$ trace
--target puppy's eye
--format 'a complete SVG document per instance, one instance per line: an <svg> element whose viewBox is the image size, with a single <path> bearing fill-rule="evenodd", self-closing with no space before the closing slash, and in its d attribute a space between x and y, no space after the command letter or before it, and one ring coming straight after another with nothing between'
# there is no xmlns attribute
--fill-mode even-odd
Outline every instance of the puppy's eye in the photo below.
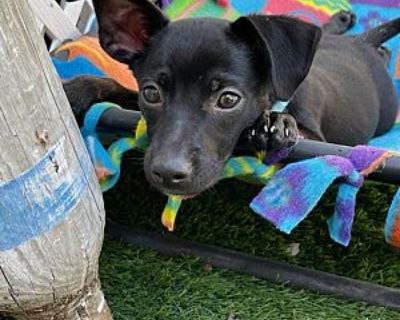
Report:
<svg viewBox="0 0 400 320"><path fill-rule="evenodd" d="M224 92L220 97L217 103L217 106L222 109L230 109L236 106L239 102L241 98L240 97L240 96L235 93L231 92Z"/></svg>
<svg viewBox="0 0 400 320"><path fill-rule="evenodd" d="M146 102L152 104L157 104L161 102L162 100L161 94L159 89L155 86L153 85L152 85L145 87L143 90L143 96Z"/></svg>

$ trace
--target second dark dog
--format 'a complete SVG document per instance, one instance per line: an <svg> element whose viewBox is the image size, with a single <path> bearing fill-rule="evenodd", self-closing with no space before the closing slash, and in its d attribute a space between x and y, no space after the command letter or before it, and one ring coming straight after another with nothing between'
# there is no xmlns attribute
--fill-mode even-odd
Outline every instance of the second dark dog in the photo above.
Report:
<svg viewBox="0 0 400 320"><path fill-rule="evenodd" d="M397 110L397 97L391 80L386 71L386 57L379 48L382 43L400 32L400 18L359 36L349 37L331 34L344 32L355 19L350 13L342 13L322 30L318 27L289 17L253 15L240 18L232 23L221 19L199 18L170 22L155 5L145 0L94 0L99 24L99 35L102 47L114 58L129 65L137 78L140 88L139 96L118 85L113 80L80 78L65 85L66 92L76 113L81 115L92 102L107 100L132 108L138 105L147 122L151 143L146 153L144 166L147 179L161 191L168 194L195 195L213 185L218 179L225 162L232 153L241 135L250 133L248 138L259 148L274 149L290 146L295 140L299 129L302 135L314 139L348 145L365 143L374 136L384 133L393 126ZM271 107L278 101L288 102L287 113L270 114Z"/></svg>

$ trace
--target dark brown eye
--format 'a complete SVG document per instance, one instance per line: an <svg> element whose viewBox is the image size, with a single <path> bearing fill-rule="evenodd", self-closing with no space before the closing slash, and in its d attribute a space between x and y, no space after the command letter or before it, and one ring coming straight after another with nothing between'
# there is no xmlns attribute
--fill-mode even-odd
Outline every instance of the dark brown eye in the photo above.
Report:
<svg viewBox="0 0 400 320"><path fill-rule="evenodd" d="M232 92L224 92L220 97L218 101L217 106L222 109L230 109L234 107L238 104L240 100L240 96Z"/></svg>
<svg viewBox="0 0 400 320"><path fill-rule="evenodd" d="M148 86L143 89L143 96L146 102L152 104L156 104L161 102L161 94L158 88L154 86L150 85L152 86Z"/></svg>

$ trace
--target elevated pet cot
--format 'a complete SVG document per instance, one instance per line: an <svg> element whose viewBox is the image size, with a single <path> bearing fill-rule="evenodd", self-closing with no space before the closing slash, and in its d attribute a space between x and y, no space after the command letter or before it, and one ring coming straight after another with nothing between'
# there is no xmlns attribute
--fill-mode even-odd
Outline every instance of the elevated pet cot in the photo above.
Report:
<svg viewBox="0 0 400 320"><path fill-rule="evenodd" d="M328 186L335 181L340 182L336 211L330 222L331 235L334 240L345 245L350 241L351 224L354 216L354 205L355 197L365 177L378 181L396 184L400 184L400 158L396 153L400 148L400 129L398 124L390 133L371 142L371 146L354 148L306 140L300 142L281 160L286 163L297 162L286 167L274 176L267 176L268 184L252 203L252 208L286 232L290 232L310 211ZM287 281L295 285L328 293L332 293L394 308L400 310L400 290L389 288L325 273L249 256L240 253L146 233L138 230L130 230L109 220L108 231L112 236L169 254L194 254L216 265L272 280ZM142 124L136 132L136 140L130 135L140 119L140 113L123 110L106 103L94 106L82 132L92 156L92 162L106 175L99 178L105 191L118 181L122 152L135 147L144 148L147 142ZM311 186L324 185L313 199L315 203L307 204L295 222L289 220L297 213L283 204L276 204L276 191L293 193L290 189L284 190L280 186L287 177L302 169L305 173L304 177L308 177L316 166L328 171L327 177L317 180ZM84 37L76 42L86 47L86 55L74 47L74 42L62 46L59 51L68 51L66 62L54 58L54 62L61 77L65 79L84 73L105 76L111 76L110 68L104 65L108 58L95 59L90 53L92 50L101 51L95 39ZM284 6L281 2L270 0L247 6L246 10L257 9L269 13L284 12L293 14L319 24L327 19L329 15L340 9L350 9L350 4L346 1L332 2L288 1ZM225 3L216 4L211 1L194 1L189 14L195 16L199 8L205 12L229 18L237 17L244 3L236 0L236 6ZM398 246L400 221L398 210L399 193L393 201L388 217L385 232L386 240L393 245ZM126 132L128 137L113 144L107 153L98 139L98 132L122 132ZM227 176L240 175L246 166L251 166L251 159L242 157L239 161L233 160L228 169L234 171L239 167L238 172ZM178 5L186 2L177 0L165 9L172 18L178 18L185 11ZM388 1L384 13L385 19L400 15L395 6L397 1ZM364 7L362 1L350 1L357 14L365 15L365 11L372 12L369 6ZM113 76L116 80L125 81L125 85L135 89L135 81L126 84L127 67L118 66L122 69L120 74ZM166 216L171 213L179 200L171 199L166 208ZM396 78L400 77L396 59L389 67ZM275 219L276 212L269 210L277 206L284 219ZM240 153L250 155L246 146L242 146ZM257 168L251 168L251 175L257 178ZM303 193L303 189L295 189L296 193ZM348 200L348 206L342 206L344 200ZM398 43L391 45L398 51ZM395 84L399 89L399 80ZM355 32L360 32L356 25ZM276 176L280 179L278 185ZM160 3L165 6L169 3Z"/></svg>

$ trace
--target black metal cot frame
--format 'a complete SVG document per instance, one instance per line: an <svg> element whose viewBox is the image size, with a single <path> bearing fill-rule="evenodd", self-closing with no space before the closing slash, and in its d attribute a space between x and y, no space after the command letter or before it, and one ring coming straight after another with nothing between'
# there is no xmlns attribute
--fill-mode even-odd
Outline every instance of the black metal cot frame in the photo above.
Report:
<svg viewBox="0 0 400 320"><path fill-rule="evenodd" d="M333 274L262 258L218 247L177 239L169 235L164 236L135 229L131 229L108 219L106 231L113 239L120 240L157 251L163 254L174 256L187 255L193 255L217 267L226 268L238 272L275 282L289 283L294 286L312 290L321 293L331 294L359 301L364 301L371 304L382 306L400 311L400 289L382 286ZM318 156L331 155L346 156L351 151L351 147L306 140L302 140L291 151L286 161L289 163ZM102 116L99 123L99 129L109 132L133 133L140 116L140 112L113 108L107 110ZM382 167L367 178L379 182L400 185L400 154L388 159ZM241 153L246 153L246 150L241 150Z"/></svg>

